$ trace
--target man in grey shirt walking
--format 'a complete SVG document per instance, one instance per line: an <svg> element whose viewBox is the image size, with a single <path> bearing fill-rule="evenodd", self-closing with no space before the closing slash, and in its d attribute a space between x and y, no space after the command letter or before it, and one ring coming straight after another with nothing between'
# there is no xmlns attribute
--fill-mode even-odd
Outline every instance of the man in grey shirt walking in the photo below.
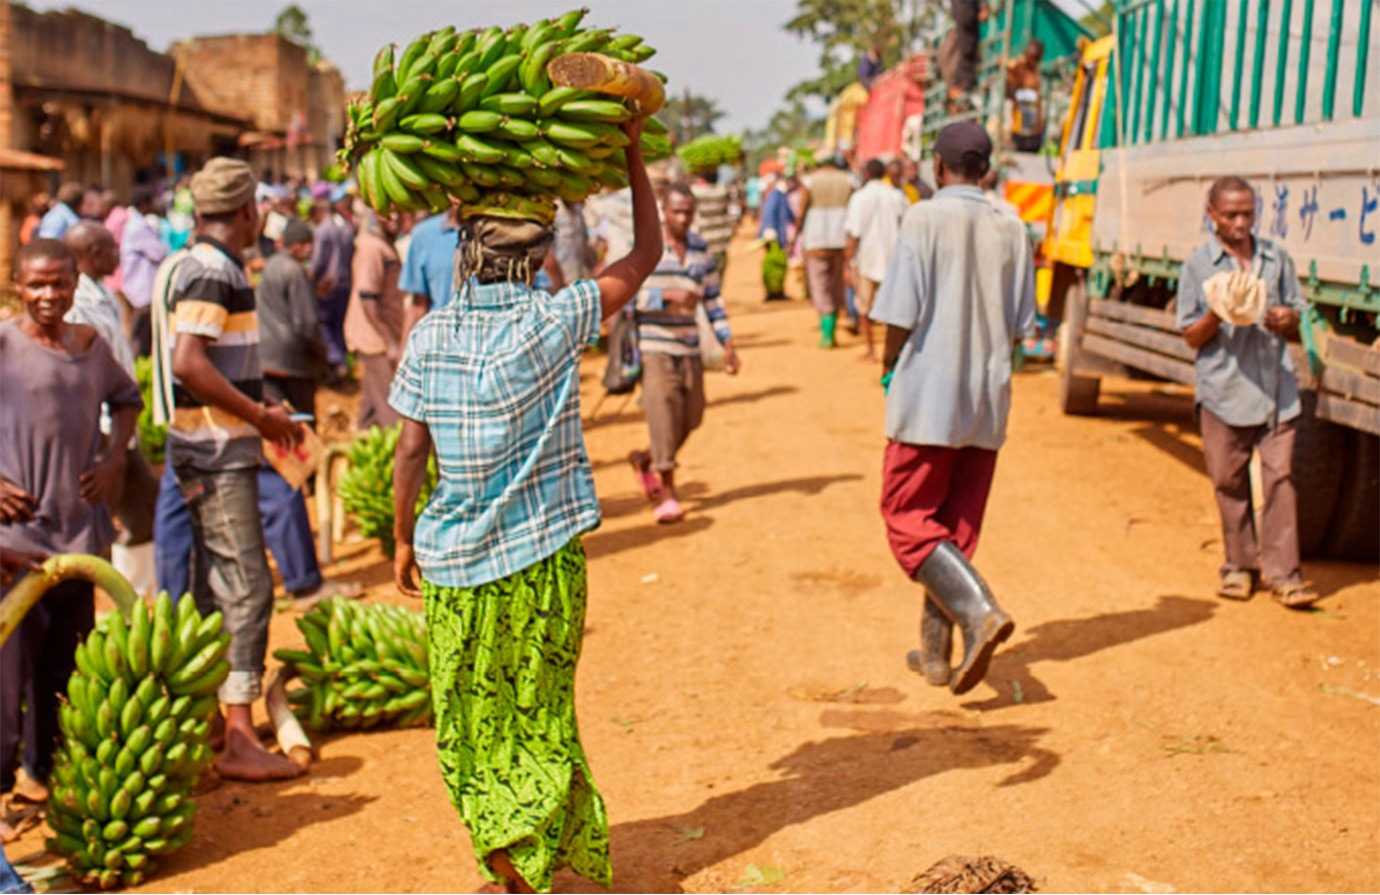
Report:
<svg viewBox="0 0 1380 895"><path fill-rule="evenodd" d="M932 684L962 694L982 681L995 648L1015 630L1010 617L997 605L987 584L971 565L1010 408L1013 348L1034 327L1035 295L1030 243L1021 222L992 208L978 184L990 167L991 141L982 127L970 121L945 126L934 144L936 182L941 187L932 200L913 205L903 217L899 239L870 317L886 327L883 382L888 388L882 508L892 552L908 576L920 583L927 592L921 624L922 649L908 655L908 663ZM950 667L952 627L959 626L966 651L957 670Z"/></svg>
<svg viewBox="0 0 1380 895"><path fill-rule="evenodd" d="M1248 183L1234 176L1217 179L1208 192L1207 211L1215 232L1183 264L1176 301L1176 321L1188 345L1196 350L1195 389L1206 464L1220 512L1225 554L1218 594L1225 599L1249 600L1254 587L1253 571L1259 571L1264 586L1287 608L1310 606L1319 596L1305 584L1300 574L1296 494L1291 474L1295 423L1301 412L1298 386L1286 340L1297 337L1300 315L1305 306L1294 264L1284 248L1252 234L1256 216L1255 193ZM1222 318L1248 306L1224 296L1213 302L1208 295L1215 289L1259 289L1264 286L1263 306L1232 323ZM1264 496L1257 543L1248 466L1253 449L1259 454Z"/></svg>

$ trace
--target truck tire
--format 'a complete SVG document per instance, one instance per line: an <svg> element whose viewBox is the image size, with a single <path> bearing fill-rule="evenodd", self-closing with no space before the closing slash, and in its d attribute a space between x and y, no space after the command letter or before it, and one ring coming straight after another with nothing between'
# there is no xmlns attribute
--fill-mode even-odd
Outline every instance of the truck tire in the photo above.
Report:
<svg viewBox="0 0 1380 895"><path fill-rule="evenodd" d="M1075 374L1079 340L1086 315L1087 305L1086 293L1082 282L1075 280L1066 289L1063 307L1063 319L1059 329L1056 348L1056 364L1059 370L1058 397L1061 410L1065 415L1093 415L1097 413L1101 378L1084 376Z"/></svg>
<svg viewBox="0 0 1380 895"><path fill-rule="evenodd" d="M1380 561L1380 437L1364 432L1356 432L1349 470L1343 477L1331 523L1324 544L1327 554L1336 559L1364 562Z"/></svg>
<svg viewBox="0 0 1380 895"><path fill-rule="evenodd" d="M1351 431L1316 416L1316 392L1301 390L1302 413L1296 421L1296 432L1292 466L1292 475L1297 496L1297 517L1300 554L1305 557L1322 558L1351 454Z"/></svg>

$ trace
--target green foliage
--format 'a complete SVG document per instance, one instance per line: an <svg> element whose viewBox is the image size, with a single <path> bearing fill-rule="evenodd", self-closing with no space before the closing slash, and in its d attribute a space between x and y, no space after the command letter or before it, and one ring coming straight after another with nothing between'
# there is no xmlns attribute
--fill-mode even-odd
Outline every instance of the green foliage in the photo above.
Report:
<svg viewBox="0 0 1380 895"><path fill-rule="evenodd" d="M744 138L744 147L747 157L747 169L754 172L763 159L775 155L779 147L801 147L824 136L825 119L813 117L802 101L795 100L775 113L765 129L748 132Z"/></svg>
<svg viewBox="0 0 1380 895"><path fill-rule="evenodd" d="M393 481L394 460L402 427L401 423L391 428L372 427L357 437L351 444L348 457L349 467L337 484L337 491L347 512L357 521L364 536L379 538L385 554L391 558L395 553ZM437 476L433 454L429 461L416 509L419 514L436 485Z"/></svg>
<svg viewBox="0 0 1380 895"><path fill-rule="evenodd" d="M151 463L159 463L164 462L168 427L164 425L155 425L153 415L153 374L152 359L148 357L138 357L135 363L136 381L142 396L144 404L137 421L137 432L140 448L146 459Z"/></svg>
<svg viewBox="0 0 1380 895"><path fill-rule="evenodd" d="M273 31L283 38L306 49L309 63L315 63L321 56L319 49L313 42L313 34L306 12L294 2L282 9L275 18Z"/></svg>
<svg viewBox="0 0 1380 895"><path fill-rule="evenodd" d="M768 245L761 266L761 272L763 285L768 295L777 295L783 292L788 266L788 258L783 248L778 243L774 242Z"/></svg>
<svg viewBox="0 0 1380 895"><path fill-rule="evenodd" d="M922 39L939 33L949 25L948 3L943 0L798 0L796 15L783 25L788 32L820 45L820 76L798 83L786 94L789 101L817 97L827 103L856 78L857 61L876 45L880 50L884 68L889 68L920 46Z"/></svg>

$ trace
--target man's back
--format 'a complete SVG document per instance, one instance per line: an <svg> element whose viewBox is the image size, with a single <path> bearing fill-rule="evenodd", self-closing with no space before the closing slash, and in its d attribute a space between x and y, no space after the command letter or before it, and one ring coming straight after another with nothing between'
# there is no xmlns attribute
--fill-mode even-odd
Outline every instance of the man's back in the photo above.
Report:
<svg viewBox="0 0 1380 895"><path fill-rule="evenodd" d="M314 292L303 265L287 251L279 251L272 256L266 264L256 291L256 311L260 334L259 349L262 369L281 374L308 377L319 376L324 366L324 344L321 336Z"/></svg>
<svg viewBox="0 0 1380 895"><path fill-rule="evenodd" d="M894 256L871 316L875 321L913 331L896 364L887 407L887 437L914 444L999 448L1003 440L1010 401L1011 356L1014 342L1034 326L1035 298L1031 249L1022 224L992 209L977 186L951 186L906 211Z"/></svg>
<svg viewBox="0 0 1380 895"><path fill-rule="evenodd" d="M843 249L846 241L844 224L847 204L852 191L852 180L846 172L830 164L806 176L805 185L810 197L801 235L801 244L805 251L815 251Z"/></svg>

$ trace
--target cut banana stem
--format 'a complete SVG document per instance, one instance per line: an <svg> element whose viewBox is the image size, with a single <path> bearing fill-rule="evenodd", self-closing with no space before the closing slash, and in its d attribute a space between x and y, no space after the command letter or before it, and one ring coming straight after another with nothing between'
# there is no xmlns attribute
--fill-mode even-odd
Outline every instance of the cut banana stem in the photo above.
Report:
<svg viewBox="0 0 1380 895"><path fill-rule="evenodd" d="M548 66L548 74L554 83L562 86L591 90L628 99L636 105L638 113L644 117L652 115L664 105L665 92L661 81L649 71L631 63L620 61L598 53L569 53L557 57Z"/></svg>
<svg viewBox="0 0 1380 895"><path fill-rule="evenodd" d="M291 708L286 695L284 669L280 668L273 673L267 688L265 701L268 713L275 730L278 743L284 755L288 756L294 763L304 767L310 764L313 753L311 741Z"/></svg>
<svg viewBox="0 0 1380 895"><path fill-rule="evenodd" d="M89 581L109 595L123 616L128 620L133 605L139 598L130 583L109 563L97 557L77 554L60 554L49 558L43 563L40 571L29 573L15 585L0 603L0 644L4 643L18 626L27 613L49 589L63 582L76 579Z"/></svg>

